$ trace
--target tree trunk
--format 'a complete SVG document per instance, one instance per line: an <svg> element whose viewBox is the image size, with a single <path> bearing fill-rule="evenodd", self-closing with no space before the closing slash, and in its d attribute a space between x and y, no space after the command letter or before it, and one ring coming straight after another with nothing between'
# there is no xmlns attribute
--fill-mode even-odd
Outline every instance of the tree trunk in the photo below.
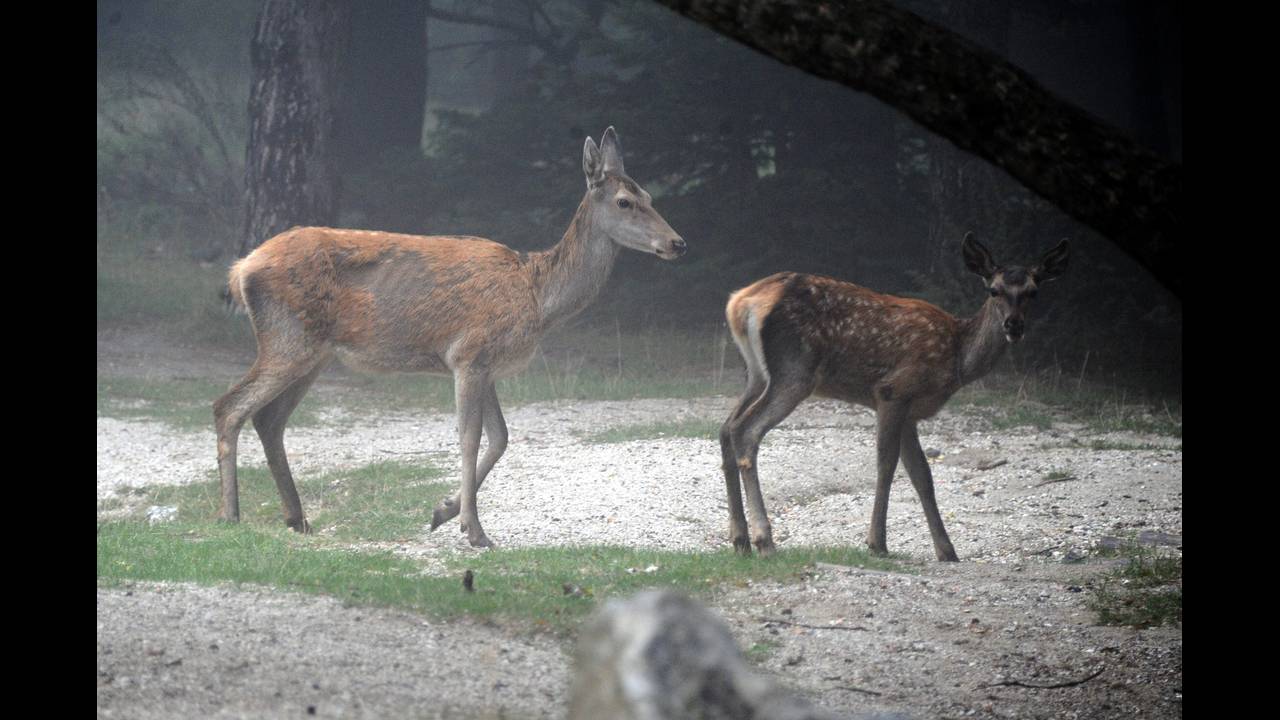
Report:
<svg viewBox="0 0 1280 720"><path fill-rule="evenodd" d="M335 100L340 62L345 50L350 9L346 3L335 0L266 0L259 16L251 44L252 83L249 105L250 125L246 164L246 223L238 254L243 256L274 235L294 225L322 225L336 222L338 184L332 157Z"/></svg>
<svg viewBox="0 0 1280 720"><path fill-rule="evenodd" d="M658 0L661 4L787 64L878 97L955 144L999 166L1035 192L1116 242L1181 298L1182 270L1177 251L1181 201L1181 166L1162 159L1117 130L1053 95L1027 74L974 43L881 0L812 3L789 0Z"/></svg>

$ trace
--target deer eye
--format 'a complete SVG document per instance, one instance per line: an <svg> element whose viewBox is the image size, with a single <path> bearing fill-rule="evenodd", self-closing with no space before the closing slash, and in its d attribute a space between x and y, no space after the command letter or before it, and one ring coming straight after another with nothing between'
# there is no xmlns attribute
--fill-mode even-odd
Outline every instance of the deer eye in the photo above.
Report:
<svg viewBox="0 0 1280 720"><path fill-rule="evenodd" d="M998 289L994 288L990 288L989 291L990 296L995 297L999 296L1000 295L1000 291Z"/></svg>
<svg viewBox="0 0 1280 720"><path fill-rule="evenodd" d="M1025 294L1027 298L1033 299L1038 296L1038 289L1032 288L1027 290Z"/></svg>
<svg viewBox="0 0 1280 720"><path fill-rule="evenodd" d="M627 198L622 198L617 201L618 206L623 209L629 209L632 204Z"/></svg>

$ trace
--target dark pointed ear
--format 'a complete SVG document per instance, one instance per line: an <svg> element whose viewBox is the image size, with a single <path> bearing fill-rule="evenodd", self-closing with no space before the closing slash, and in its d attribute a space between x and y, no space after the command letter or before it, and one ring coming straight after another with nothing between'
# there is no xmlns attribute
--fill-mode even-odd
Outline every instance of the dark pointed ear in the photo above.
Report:
<svg viewBox="0 0 1280 720"><path fill-rule="evenodd" d="M587 184L589 188L602 180L604 176L604 165L601 151L596 145L592 138L588 136L585 141L583 151L583 169Z"/></svg>
<svg viewBox="0 0 1280 720"><path fill-rule="evenodd" d="M604 163L604 172L625 175L619 142L614 128L610 126L603 134L600 148Z"/></svg>
<svg viewBox="0 0 1280 720"><path fill-rule="evenodd" d="M996 266L989 251L979 242L974 238L972 232L967 232L962 243L962 253L966 267L972 272L979 275L989 282L997 270Z"/></svg>
<svg viewBox="0 0 1280 720"><path fill-rule="evenodd" d="M1064 238L1060 243L1046 253L1039 265L1029 271L1037 283L1058 278L1066 269L1068 264L1069 246L1068 240Z"/></svg>

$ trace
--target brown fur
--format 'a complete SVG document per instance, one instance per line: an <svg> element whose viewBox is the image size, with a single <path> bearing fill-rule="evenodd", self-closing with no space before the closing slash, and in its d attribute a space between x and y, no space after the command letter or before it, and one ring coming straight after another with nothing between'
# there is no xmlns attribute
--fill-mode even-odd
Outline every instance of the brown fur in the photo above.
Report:
<svg viewBox="0 0 1280 720"><path fill-rule="evenodd" d="M228 271L229 293L248 313L258 342L258 357L247 375L214 404L223 500L220 516L227 521L239 520L236 447L243 422L252 416L283 501L287 525L303 532L308 528L283 449L283 434L287 418L324 366L336 355L350 365L378 371L450 373L454 376L462 457L462 490L439 504L433 513L432 528L458 515L472 545L489 546L475 507L475 492L505 450L508 435L493 383L526 367L543 332L587 306L604 286L620 245L672 260L684 253L685 243L649 205L650 197L625 175L613 128L609 128L598 148L589 137L584 147L583 168L589 188L562 240L550 250L523 255L487 239L462 236L424 236L319 227L295 227L270 239ZM484 458L477 457L482 434L489 439Z"/></svg>
<svg viewBox="0 0 1280 720"><path fill-rule="evenodd" d="M730 510L730 540L738 551L749 554L752 542L762 552L773 552L774 545L758 479L756 456L761 439L811 393L873 407L877 414L877 486L867 543L875 552L886 553L885 528L889 487L900 458L922 502L938 560L957 560L934 499L932 476L918 438L917 421L934 415L960 386L987 373L1006 348L1006 337L1021 337L1026 302L1034 295L1037 278L1050 279L1065 270L1068 247L1065 241L1046 254L1042 264L1030 269L998 267L982 245L966 235L963 250L967 267L984 278L991 294L976 317L963 321L925 301L891 296L829 277L778 272L731 294L725 315L748 368L747 389L721 429L722 464ZM742 496L744 487L752 514L749 537Z"/></svg>

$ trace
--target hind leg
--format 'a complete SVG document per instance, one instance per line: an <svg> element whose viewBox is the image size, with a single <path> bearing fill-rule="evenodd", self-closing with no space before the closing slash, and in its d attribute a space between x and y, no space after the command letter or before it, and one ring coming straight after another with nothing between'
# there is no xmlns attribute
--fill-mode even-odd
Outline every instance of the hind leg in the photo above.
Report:
<svg viewBox="0 0 1280 720"><path fill-rule="evenodd" d="M736 419L729 422L729 433L746 493L750 515L751 538L758 551L770 555L775 549L768 517L759 483L757 461L759 445L766 433L788 416L815 389L813 374L785 367L771 368L770 378L763 394Z"/></svg>
<svg viewBox="0 0 1280 720"><path fill-rule="evenodd" d="M326 363L321 361L307 374L296 380L275 398L253 415L253 423L264 448L270 470L275 481L282 500L286 525L301 533L310 533L310 527L305 517L287 459L283 442L283 437L287 421Z"/></svg>
<svg viewBox="0 0 1280 720"><path fill-rule="evenodd" d="M747 388L720 430L720 441L722 453L722 469L725 479L729 511L729 533L731 542L736 552L745 555L751 555L751 547L744 510L740 480L740 472L732 438L732 428L735 422L739 421L744 411L759 399L766 386L765 381L757 375L749 374Z"/></svg>
<svg viewBox="0 0 1280 720"><path fill-rule="evenodd" d="M265 365L261 352L259 358L244 378L214 403L215 426L217 434L218 459L222 493L222 503L218 518L228 522L238 522L240 518L236 461L238 437L243 424L250 416L266 406L315 368L316 358L297 360L287 365Z"/></svg>
<svg viewBox="0 0 1280 720"><path fill-rule="evenodd" d="M219 517L228 523L240 520L236 458L238 437L245 421L266 407L296 384L310 376L325 359L323 344L309 333L294 312L276 303L257 279L250 275L241 277L241 293L258 343L258 355L248 374L214 403L214 410L222 500ZM284 421L311 382L306 379L295 398L287 398L263 416L263 425L271 426L278 416L279 435L282 440ZM301 519L301 511L291 478L288 484L292 498L286 497L285 503L298 505L296 518ZM276 450L267 443L273 433L264 436L260 428L274 476L277 462L270 462ZM278 444L278 456L283 459L283 444Z"/></svg>

